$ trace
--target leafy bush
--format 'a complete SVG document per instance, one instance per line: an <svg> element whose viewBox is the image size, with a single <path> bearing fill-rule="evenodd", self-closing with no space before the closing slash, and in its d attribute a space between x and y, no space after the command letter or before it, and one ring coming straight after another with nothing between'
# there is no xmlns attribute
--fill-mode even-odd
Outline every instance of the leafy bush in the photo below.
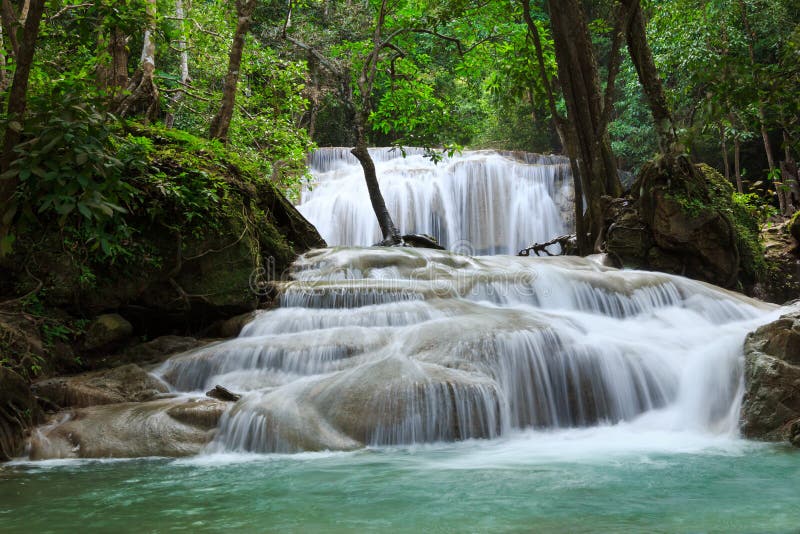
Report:
<svg viewBox="0 0 800 534"><path fill-rule="evenodd" d="M125 142L117 136L116 117L102 110L97 102L57 86L50 93L33 98L30 106L31 110L22 127L22 142L15 147L17 158L0 178L18 178L17 200L21 226L53 221L62 229L69 229L93 251L99 250L106 256L112 256L126 252L122 242L130 237L130 231L122 215L128 212L136 197L136 189L124 180L125 171L138 157L136 149L124 152L130 160L124 161L117 157L118 148Z"/></svg>

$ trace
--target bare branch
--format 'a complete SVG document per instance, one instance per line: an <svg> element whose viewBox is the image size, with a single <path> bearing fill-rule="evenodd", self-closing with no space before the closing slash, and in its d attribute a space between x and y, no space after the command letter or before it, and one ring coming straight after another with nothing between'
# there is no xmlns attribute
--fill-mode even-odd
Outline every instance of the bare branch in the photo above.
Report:
<svg viewBox="0 0 800 534"><path fill-rule="evenodd" d="M83 4L67 5L48 18L48 22L51 22L56 19L62 16L66 13L73 10L91 7L95 4L93 3L81 3Z"/></svg>

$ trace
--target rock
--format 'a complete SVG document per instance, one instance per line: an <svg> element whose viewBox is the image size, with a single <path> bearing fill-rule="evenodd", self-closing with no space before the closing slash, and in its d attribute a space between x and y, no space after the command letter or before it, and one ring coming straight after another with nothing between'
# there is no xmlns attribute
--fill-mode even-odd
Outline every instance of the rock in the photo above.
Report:
<svg viewBox="0 0 800 534"><path fill-rule="evenodd" d="M648 227L640 218L638 212L630 206L620 210L612 220L607 233L606 251L621 261L623 265L632 268L641 268L647 265L648 252L652 245L652 238Z"/></svg>
<svg viewBox="0 0 800 534"><path fill-rule="evenodd" d="M85 349L92 351L96 350L113 348L122 344L133 334L133 325L119 314L104 314L99 316L91 323L87 329L83 345Z"/></svg>
<svg viewBox="0 0 800 534"><path fill-rule="evenodd" d="M766 325L749 334L745 344L745 394L742 409L742 431L746 437L774 441L788 441L800 447L800 312L794 312Z"/></svg>
<svg viewBox="0 0 800 534"><path fill-rule="evenodd" d="M83 407L119 403L148 401L170 390L165 384L136 365L129 364L114 369L92 372L74 376L50 378L35 383L32 388L36 395L61 408L74 407Z"/></svg>
<svg viewBox="0 0 800 534"><path fill-rule="evenodd" d="M122 355L122 359L127 362L135 363L139 365L148 365L161 363L173 355L191 350L206 343L193 337L166 335L125 349Z"/></svg>
<svg viewBox="0 0 800 534"><path fill-rule="evenodd" d="M207 392L206 391L206 396L216 399L228 402L234 402L238 401L241 397L241 395L232 392L226 388L220 385L216 385L214 388Z"/></svg>
<svg viewBox="0 0 800 534"><path fill-rule="evenodd" d="M5 461L20 455L23 451L25 432L39 419L39 412L37 404L26 381L15 372L0 365L0 461Z"/></svg>
<svg viewBox="0 0 800 534"><path fill-rule="evenodd" d="M795 240L797 244L800 244L800 211L794 215L790 221L789 226L789 230L791 235Z"/></svg>
<svg viewBox="0 0 800 534"><path fill-rule="evenodd" d="M723 287L733 287L738 283L750 286L762 275L761 249L758 240L758 228L754 218L737 207L732 201L733 187L713 169L705 165L694 165L684 156L661 158L647 164L642 168L630 198L606 200L604 211L607 228L605 246L607 252L617 257L624 266L673 273L708 282Z"/></svg>
<svg viewBox="0 0 800 534"><path fill-rule="evenodd" d="M218 332L220 337L229 338L237 337L241 331L243 327L254 319L256 315L255 311L243 314L242 314L222 322L219 326Z"/></svg>
<svg viewBox="0 0 800 534"><path fill-rule="evenodd" d="M164 399L143 403L126 403L84 408L55 415L50 424L39 428L30 438L30 458L34 460L57 458L124 458L154 456L177 457L198 454L214 437L216 425L230 404L212 399L179 399Z"/></svg>
<svg viewBox="0 0 800 534"><path fill-rule="evenodd" d="M762 229L761 235L764 251L764 259L768 268L766 274L760 282L754 285L751 291L752 295L763 300L780 304L800 297L800 248L790 233L790 222L785 222L778 224L771 224Z"/></svg>
<svg viewBox="0 0 800 534"><path fill-rule="evenodd" d="M722 287L732 287L738 278L740 257L734 228L729 216L715 205L716 197L723 198L728 205L734 190L709 168L700 165L693 171L689 163L677 158L673 164L665 163L663 168L656 164L648 164L641 172L641 184L640 213L652 231L653 243L668 255L681 257L681 272L677 273L716 284ZM714 186L720 186L720 191L715 191Z"/></svg>
<svg viewBox="0 0 800 534"><path fill-rule="evenodd" d="M429 248L439 250L446 250L445 247L441 246L436 239L436 238L427 234L408 234L401 237L402 243L406 246L417 248Z"/></svg>
<svg viewBox="0 0 800 534"><path fill-rule="evenodd" d="M328 376L293 382L263 395L248 395L234 406L226 423L228 427L223 439L227 448L251 450L259 452L289 452L323 450L348 450L370 445L444 441L496 437L499 433L501 401L495 382L485 376L446 368L439 365L415 362L407 358L391 356Z"/></svg>
<svg viewBox="0 0 800 534"><path fill-rule="evenodd" d="M148 152L147 166L155 172L142 174L136 182L136 195L142 209L125 216L125 223L131 230L130 248L137 251L124 261L111 261L89 254L88 263L82 259L82 253L63 249L61 236L49 220L27 226L18 234L13 252L0 260L0 269L7 269L0 278L0 290L13 297L34 289L38 279L43 283L43 304L50 308L61 308L80 316L118 309L133 325L135 331L153 337L180 332L199 332L217 321L253 310L270 297L263 282L277 279L301 252L325 245L315 228L302 216L276 186L265 180L236 154L192 136L131 125L131 133L151 140L153 150ZM216 201L189 208L179 202L167 201L164 191L186 186L186 176L192 176L193 186L220 196ZM86 284L87 271L92 275L93 284ZM90 340L88 346L94 348L98 342Z"/></svg>

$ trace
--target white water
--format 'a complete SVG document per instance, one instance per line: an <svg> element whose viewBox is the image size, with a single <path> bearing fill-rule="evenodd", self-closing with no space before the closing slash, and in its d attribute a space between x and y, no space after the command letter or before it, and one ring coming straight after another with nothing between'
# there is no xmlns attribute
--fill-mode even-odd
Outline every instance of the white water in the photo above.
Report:
<svg viewBox="0 0 800 534"><path fill-rule="evenodd" d="M527 449L604 450L629 446L683 451L687 443L712 444L737 438L742 387L743 341L748 332L780 315L778 308L706 284L667 274L610 269L591 259L571 257L470 256L457 251L510 252L566 231L569 212L568 168L560 159L472 151L434 165L415 153L403 159L385 149L375 150L383 192L403 233L431 233L457 252L401 248L333 248L310 251L295 262L290 281L281 284L280 308L260 313L236 338L169 359L156 372L182 398L83 413L53 446L44 446L39 457L91 454L75 429L83 429L91 442L94 429L126 425L124 436L165 434L163 451L199 450L213 436L206 453L350 450L373 446L417 446L434 442L513 437ZM312 162L320 184L305 195L301 210L315 223L329 243L368 244L380 239L359 169L342 148L315 152ZM184 425L169 413L218 384L244 396L224 414L217 429ZM138 448L115 443L105 454L137 455Z"/></svg>
<svg viewBox="0 0 800 534"><path fill-rule="evenodd" d="M614 424L632 437L675 435L678 442L736 437L742 384L742 345L746 333L777 314L775 307L698 282L665 274L614 270L583 258L472 257L421 249L324 249L308 253L295 264L294 281L285 284L281 308L261 313L236 339L167 361L158 373L180 391L203 391L217 384L246 394L224 417L211 451L289 452L500 437L524 430L569 429Z"/></svg>
<svg viewBox="0 0 800 534"><path fill-rule="evenodd" d="M434 164L418 149L408 149L405 159L398 150L387 148L371 149L383 195L395 223L402 234L425 233L433 236L448 249L471 254L512 254L535 242L543 242L568 232L572 225L573 196L570 167L566 158L519 153L503 154L491 151L468 151ZM304 191L298 209L318 230L329 245L368 246L381 240L380 232L370 203L361 167L346 148L324 148L312 153L309 164L315 181L311 189Z"/></svg>

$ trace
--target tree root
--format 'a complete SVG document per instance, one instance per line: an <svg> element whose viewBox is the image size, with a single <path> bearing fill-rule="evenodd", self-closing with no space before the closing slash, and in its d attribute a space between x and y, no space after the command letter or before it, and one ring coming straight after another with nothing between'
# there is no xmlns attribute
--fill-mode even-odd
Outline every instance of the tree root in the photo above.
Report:
<svg viewBox="0 0 800 534"><path fill-rule="evenodd" d="M115 113L120 117L125 117L133 113L138 109L144 109L145 120L151 122L157 119L159 111L159 91L154 81L152 74L146 74L142 68L138 68L127 88L127 94L120 99L114 109Z"/></svg>
<svg viewBox="0 0 800 534"><path fill-rule="evenodd" d="M555 256L546 248L555 244L559 244L562 249L561 255L566 255L564 251L568 249L567 245L574 243L576 238L575 234L567 234L555 238L545 243L537 243L519 251L517 255L527 257L532 252L536 254L536 256L540 256L540 252L544 252L548 256Z"/></svg>

